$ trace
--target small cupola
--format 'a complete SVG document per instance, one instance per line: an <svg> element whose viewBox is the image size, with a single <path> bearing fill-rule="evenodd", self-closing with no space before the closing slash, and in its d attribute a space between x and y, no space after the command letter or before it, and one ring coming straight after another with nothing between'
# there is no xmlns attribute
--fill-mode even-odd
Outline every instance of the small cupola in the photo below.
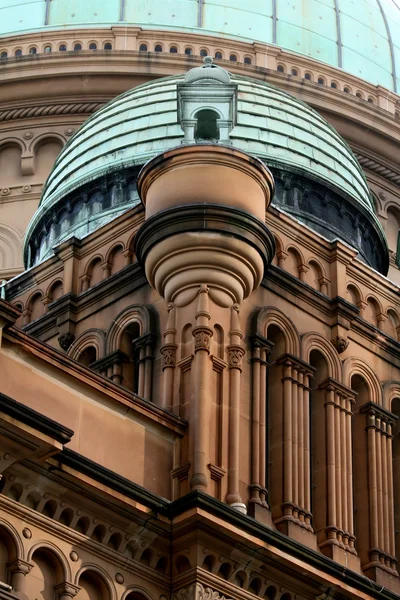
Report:
<svg viewBox="0 0 400 600"><path fill-rule="evenodd" d="M183 83L178 83L178 119L184 134L183 144L190 144L204 142L231 145L230 134L236 123L237 99L237 85L232 83L230 74L224 69L214 64L212 57L206 56L204 60L204 65L190 70L186 75Z"/></svg>

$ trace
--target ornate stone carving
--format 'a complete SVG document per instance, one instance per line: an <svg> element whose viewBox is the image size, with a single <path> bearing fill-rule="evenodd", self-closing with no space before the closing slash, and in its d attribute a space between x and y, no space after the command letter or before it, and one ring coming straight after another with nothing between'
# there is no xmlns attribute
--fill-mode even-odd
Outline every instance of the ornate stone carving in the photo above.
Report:
<svg viewBox="0 0 400 600"><path fill-rule="evenodd" d="M65 351L67 351L75 339L75 335L69 332L66 332L68 333L62 334L58 337L58 341L61 348Z"/></svg>
<svg viewBox="0 0 400 600"><path fill-rule="evenodd" d="M68 597L72 598L75 597L80 590L80 588L68 582L63 582L55 587L54 589L60 596L64 597Z"/></svg>
<svg viewBox="0 0 400 600"><path fill-rule="evenodd" d="M242 367L242 359L245 353L245 349L240 346L233 345L228 347L228 364L230 369L234 368L241 369Z"/></svg>
<svg viewBox="0 0 400 600"><path fill-rule="evenodd" d="M211 329L207 327L197 327L193 330L193 334L195 342L195 351L201 350L205 350L210 351L210 343L211 337L213 333Z"/></svg>
<svg viewBox="0 0 400 600"><path fill-rule="evenodd" d="M332 341L333 344L337 350L339 354L343 353L347 348L349 345L349 341L342 337L338 336L333 340Z"/></svg>
<svg viewBox="0 0 400 600"><path fill-rule="evenodd" d="M169 367L175 368L176 364L176 356L177 344L166 344L161 347L160 351L162 356L162 370Z"/></svg>
<svg viewBox="0 0 400 600"><path fill-rule="evenodd" d="M172 594L172 600L230 600L218 592L209 587L204 587L199 583L195 583L190 586L182 589Z"/></svg>
<svg viewBox="0 0 400 600"><path fill-rule="evenodd" d="M23 108L17 108L7 109L0 112L0 121L7 121L15 119L38 117L47 115L80 114L91 113L102 107L104 103L74 103L70 104L66 104L40 105Z"/></svg>

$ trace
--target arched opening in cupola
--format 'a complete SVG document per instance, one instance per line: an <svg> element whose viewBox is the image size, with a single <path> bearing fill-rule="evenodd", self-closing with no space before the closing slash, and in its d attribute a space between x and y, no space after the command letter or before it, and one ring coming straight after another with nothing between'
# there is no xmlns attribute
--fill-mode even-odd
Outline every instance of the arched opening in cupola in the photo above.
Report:
<svg viewBox="0 0 400 600"><path fill-rule="evenodd" d="M203 109L196 113L197 123L195 129L195 141L204 140L217 141L219 138L219 130L217 124L217 120L219 116L217 112L211 109Z"/></svg>

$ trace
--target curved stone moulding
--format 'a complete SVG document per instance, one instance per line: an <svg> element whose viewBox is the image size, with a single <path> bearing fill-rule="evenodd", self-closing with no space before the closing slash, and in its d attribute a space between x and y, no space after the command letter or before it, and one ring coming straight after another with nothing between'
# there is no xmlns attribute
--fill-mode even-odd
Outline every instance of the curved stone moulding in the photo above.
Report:
<svg viewBox="0 0 400 600"><path fill-rule="evenodd" d="M274 255L274 239L264 222L266 209L271 201L274 185L271 173L261 161L238 150L223 146L196 144L173 149L156 157L144 166L138 178L138 190L146 209L146 221L136 237L136 252L145 269L149 283L168 301L180 306L188 303L193 294L190 290L204 284L208 285L216 304L227 307L248 297L259 285Z"/></svg>

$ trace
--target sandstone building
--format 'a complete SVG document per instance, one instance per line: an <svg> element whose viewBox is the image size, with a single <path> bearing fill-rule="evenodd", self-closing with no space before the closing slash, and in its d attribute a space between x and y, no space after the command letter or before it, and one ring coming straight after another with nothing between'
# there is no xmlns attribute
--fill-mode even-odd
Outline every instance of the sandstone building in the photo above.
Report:
<svg viewBox="0 0 400 600"><path fill-rule="evenodd" d="M0 598L39 600L282 600L399 598L400 518L400 95L400 10L395 0L213 0L121 0L74 2L63 0L0 0L0 278Z"/></svg>

